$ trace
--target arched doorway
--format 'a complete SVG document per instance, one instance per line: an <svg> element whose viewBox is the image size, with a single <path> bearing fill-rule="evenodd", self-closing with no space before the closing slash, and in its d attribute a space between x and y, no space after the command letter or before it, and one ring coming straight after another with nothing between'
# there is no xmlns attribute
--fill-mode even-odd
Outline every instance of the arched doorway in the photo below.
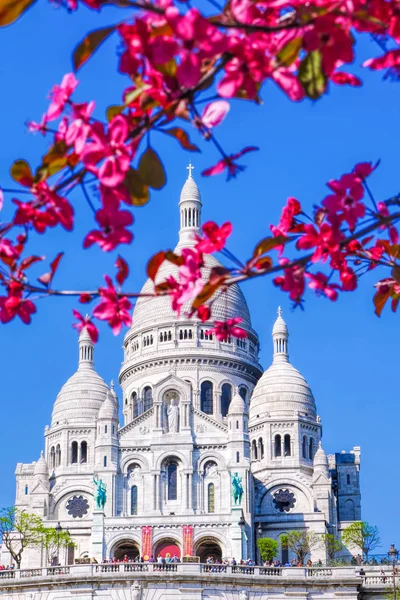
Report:
<svg viewBox="0 0 400 600"><path fill-rule="evenodd" d="M124 540L119 542L114 548L113 552L111 554L111 558L118 560L123 560L125 555L127 556L129 560L133 560L137 559L140 555L139 547L137 543L131 540Z"/></svg>
<svg viewBox="0 0 400 600"><path fill-rule="evenodd" d="M173 539L169 538L165 538L156 544L154 554L155 560L160 555L164 558L166 558L168 554L171 559L176 555L179 559L181 556L181 551L179 546L177 542Z"/></svg>
<svg viewBox="0 0 400 600"><path fill-rule="evenodd" d="M222 561L222 552L220 544L215 538L203 538L197 543L196 548L195 555L200 557L200 563L206 563L208 558L212 557L214 561L219 560L217 561Z"/></svg>

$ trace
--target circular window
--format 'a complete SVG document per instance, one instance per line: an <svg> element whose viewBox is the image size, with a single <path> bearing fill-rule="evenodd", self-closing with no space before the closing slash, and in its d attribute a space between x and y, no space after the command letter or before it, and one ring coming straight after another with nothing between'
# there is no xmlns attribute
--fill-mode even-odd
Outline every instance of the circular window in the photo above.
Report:
<svg viewBox="0 0 400 600"><path fill-rule="evenodd" d="M68 501L66 507L67 513L74 518L81 518L87 514L89 509L89 504L86 498L82 496L72 496Z"/></svg>
<svg viewBox="0 0 400 600"><path fill-rule="evenodd" d="M294 508L296 503L296 499L294 495L290 490L286 489L280 489L273 493L273 503L275 508L281 513L288 512Z"/></svg>

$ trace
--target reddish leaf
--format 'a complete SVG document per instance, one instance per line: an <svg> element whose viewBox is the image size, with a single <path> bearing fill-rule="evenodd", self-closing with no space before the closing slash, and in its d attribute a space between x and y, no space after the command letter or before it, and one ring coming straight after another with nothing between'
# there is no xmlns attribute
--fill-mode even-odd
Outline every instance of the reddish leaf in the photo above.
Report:
<svg viewBox="0 0 400 600"><path fill-rule="evenodd" d="M57 270L60 262L65 252L61 252L57 254L57 255L50 265L50 272L48 272L39 277L38 280L40 282L47 287L50 285Z"/></svg>
<svg viewBox="0 0 400 600"><path fill-rule="evenodd" d="M75 47L73 54L73 60L74 70L77 71L92 55L97 49L115 30L117 26L111 26L92 31Z"/></svg>
<svg viewBox="0 0 400 600"><path fill-rule="evenodd" d="M44 257L36 256L33 255L28 257L23 260L22 261L19 267L19 271L24 271L31 266L36 263L44 260Z"/></svg>
<svg viewBox="0 0 400 600"><path fill-rule="evenodd" d="M89 303L92 301L92 297L90 294L86 293L81 293L79 297L79 302L82 303Z"/></svg>
<svg viewBox="0 0 400 600"><path fill-rule="evenodd" d="M140 178L145 184L154 189L160 189L166 184L166 176L164 167L157 153L152 148L148 148L142 155L139 162L138 170Z"/></svg>
<svg viewBox="0 0 400 600"><path fill-rule="evenodd" d="M35 0L1 0L0 5L0 27L8 25L13 22L33 4L37 1Z"/></svg>
<svg viewBox="0 0 400 600"><path fill-rule="evenodd" d="M392 271L391 273L394 280L399 284L400 284L400 267L399 265L395 265L392 269Z"/></svg>
<svg viewBox="0 0 400 600"><path fill-rule="evenodd" d="M166 253L165 251L165 259L174 264L178 266L180 266L184 264L184 259L182 256L178 255L171 251L167 251Z"/></svg>
<svg viewBox="0 0 400 600"><path fill-rule="evenodd" d="M387 301L391 295L391 290L388 286L387 292L386 290L383 294L378 288L378 290L374 296L373 300L375 307L375 312L378 317L380 316L383 309Z"/></svg>
<svg viewBox="0 0 400 600"><path fill-rule="evenodd" d="M16 160L12 165L10 169L10 173L12 178L17 182L24 186L29 187L33 184L34 180L29 164L24 160Z"/></svg>
<svg viewBox="0 0 400 600"><path fill-rule="evenodd" d="M147 185L143 182L137 170L131 167L126 174L124 181L124 184L129 193L131 200L132 205L137 206L143 206L148 202L150 198L149 189Z"/></svg>
<svg viewBox="0 0 400 600"><path fill-rule="evenodd" d="M220 281L216 281L218 282L212 284L208 282L204 285L201 291L198 295L194 300L192 304L192 310L194 311L198 310L201 305L202 305L213 296L216 291L220 286Z"/></svg>
<svg viewBox="0 0 400 600"><path fill-rule="evenodd" d="M119 284L121 287L129 274L129 267L127 263L122 257L118 256L117 261L116 259L115 266L116 266L118 270L116 276L116 280Z"/></svg>
<svg viewBox="0 0 400 600"><path fill-rule="evenodd" d="M163 132L175 138L180 144L184 149L195 152L200 152L200 149L194 144L190 141L188 133L183 129L178 127L174 127L169 129L164 129Z"/></svg>
<svg viewBox="0 0 400 600"><path fill-rule="evenodd" d="M265 238L258 243L253 252L253 259L264 254L277 246L285 244L289 238L282 236L278 236L274 237L269 237Z"/></svg>
<svg viewBox="0 0 400 600"><path fill-rule="evenodd" d="M157 275L159 269L162 263L164 262L165 258L165 252L161 251L151 257L147 264L147 268L146 269L148 277L154 281Z"/></svg>

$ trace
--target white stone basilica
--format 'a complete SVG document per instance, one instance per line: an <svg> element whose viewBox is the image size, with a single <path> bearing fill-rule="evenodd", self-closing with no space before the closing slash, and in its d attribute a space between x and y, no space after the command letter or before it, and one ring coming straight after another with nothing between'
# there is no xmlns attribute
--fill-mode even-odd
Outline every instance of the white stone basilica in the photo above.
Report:
<svg viewBox="0 0 400 600"><path fill-rule="evenodd" d="M59 560L64 564L89 557L101 562L103 557L146 557L170 554L198 556L203 563L210 554L218 558L257 558L256 539L265 536L276 538L286 531L306 528L319 533L339 533L352 521L360 519L359 448L327 456L321 445L322 427L310 386L289 360L288 329L280 310L272 330L272 364L264 373L258 361L259 341L242 291L235 285L217 296L212 305L213 318L223 320L240 315L248 337L221 342L207 332L211 325L173 312L169 297L140 297L134 310L132 325L124 339L124 358L119 376L124 424L120 426L118 397L112 383L110 388L95 370L93 345L85 329L80 335L78 368L56 397L50 426L45 427L45 450L37 462L16 465L16 506L40 515L48 526L59 524L70 532L77 546ZM200 192L190 172L181 192L179 241L175 252L191 246L201 223ZM107 499L104 510L95 509L93 476L107 484ZM26 549L21 567L46 566L39 549ZM244 489L241 503L235 505L231 493L231 477L238 473ZM177 269L170 262L164 262L157 277L160 281ZM219 264L215 257L207 255L207 269ZM326 559L323 545L311 557ZM152 292L152 280L146 281L142 292ZM284 547L279 558L289 560ZM3 548L2 563L9 562Z"/></svg>

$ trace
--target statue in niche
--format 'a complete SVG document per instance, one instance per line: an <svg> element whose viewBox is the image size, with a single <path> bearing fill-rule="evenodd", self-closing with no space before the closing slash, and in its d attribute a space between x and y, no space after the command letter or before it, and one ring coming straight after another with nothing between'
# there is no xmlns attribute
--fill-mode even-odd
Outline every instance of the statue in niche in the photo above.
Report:
<svg viewBox="0 0 400 600"><path fill-rule="evenodd" d="M177 392L173 391L168 391L165 395L166 410L167 432L171 433L175 433L179 432L179 397Z"/></svg>
<svg viewBox="0 0 400 600"><path fill-rule="evenodd" d="M240 591L239 596L239 600L248 600L249 596L248 597L248 592L245 591L245 590L241 590L243 591Z"/></svg>
<svg viewBox="0 0 400 600"><path fill-rule="evenodd" d="M132 466L132 467L129 471L128 475L130 483L133 480L137 479L140 475L140 473L141 469L139 465L136 464Z"/></svg>
<svg viewBox="0 0 400 600"><path fill-rule="evenodd" d="M209 477L213 477L218 475L218 467L216 463L214 462L208 462L205 466L204 472L205 470L205 476Z"/></svg>
<svg viewBox="0 0 400 600"><path fill-rule="evenodd" d="M177 399L172 399L169 405L167 410L168 428L168 432L173 433L177 433L179 430L179 408Z"/></svg>
<svg viewBox="0 0 400 600"><path fill-rule="evenodd" d="M138 580L135 580L131 587L131 594L132 600L140 600L142 596L142 587Z"/></svg>

